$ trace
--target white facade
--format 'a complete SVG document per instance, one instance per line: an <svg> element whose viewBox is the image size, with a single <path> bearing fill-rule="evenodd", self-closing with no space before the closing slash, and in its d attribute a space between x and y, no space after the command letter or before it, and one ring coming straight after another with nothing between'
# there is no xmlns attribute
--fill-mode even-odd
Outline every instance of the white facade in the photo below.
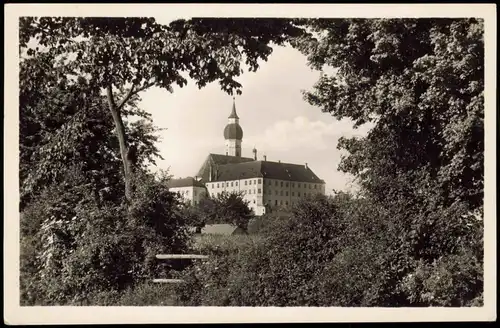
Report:
<svg viewBox="0 0 500 328"><path fill-rule="evenodd" d="M170 191L178 193L182 198L185 201L189 202L193 205L197 205L200 201L201 199L206 197L207 193L206 194L206 190L204 187L194 186L188 186L184 187L173 187L169 189Z"/></svg>
<svg viewBox="0 0 500 328"><path fill-rule="evenodd" d="M262 178L257 178L243 179L228 181L215 181L206 183L207 190L210 195L214 197L223 192L241 192L245 200L249 202L249 207L253 210L255 215L263 215L266 211L266 205L271 208L275 207L288 206L292 205L302 198L316 194L325 194L325 183L314 183L290 181Z"/></svg>

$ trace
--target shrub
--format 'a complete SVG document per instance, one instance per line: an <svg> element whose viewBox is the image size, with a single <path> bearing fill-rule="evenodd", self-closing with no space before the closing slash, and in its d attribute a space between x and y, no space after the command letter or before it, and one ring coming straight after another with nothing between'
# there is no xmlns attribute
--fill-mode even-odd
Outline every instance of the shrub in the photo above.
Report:
<svg viewBox="0 0 500 328"><path fill-rule="evenodd" d="M203 254L209 256L208 260L198 261L194 261L192 266L177 275L187 282L176 287L176 291L177 299L180 305L191 306L207 305L212 306L224 306L233 305L234 302L230 293L229 286L232 280L231 276L236 270L235 268L240 265L242 260L241 254L245 249L253 247L258 243L258 238L247 235L240 235L222 236L209 235L198 238L195 246L192 252Z"/></svg>
<svg viewBox="0 0 500 328"><path fill-rule="evenodd" d="M186 205L183 211L183 216L186 217L190 225L199 229L200 229L207 224L222 223L228 223L243 229L243 230L247 230L249 221L253 216L253 211L248 207L248 202L243 198L242 194L234 192L231 193L224 192L213 198L208 197L203 199L196 205Z"/></svg>
<svg viewBox="0 0 500 328"><path fill-rule="evenodd" d="M184 222L177 209L178 201L166 188L162 176L159 180L153 176L145 174L137 177L142 181L136 184L136 193L130 214L124 206L111 203L98 202L92 197L91 186L73 186L69 184L55 185L48 187L45 193L29 206L22 214L23 234L21 238L22 249L21 280L23 303L28 305L39 304L48 305L78 303L84 303L103 292L118 293L145 279L152 279L158 272L155 261L155 255L159 252L183 252L188 248L189 237ZM34 233L37 224L39 229Z"/></svg>
<svg viewBox="0 0 500 328"><path fill-rule="evenodd" d="M255 217L249 221L248 226L247 232L251 234L258 234L265 230L269 224L278 218L285 218L289 217L291 213L290 210L286 211L282 210L278 211L269 212L263 215Z"/></svg>
<svg viewBox="0 0 500 328"><path fill-rule="evenodd" d="M340 250L339 240L345 225L342 219L336 216L336 205L327 197L319 197L300 203L293 211L291 217L277 216L263 229L261 237L242 247L233 243L217 245L207 245L204 250L212 255L210 260L192 267L185 275L189 282L191 297L183 297L184 302L192 302L188 305L277 306L316 305L320 303L315 297L319 292L314 279Z"/></svg>
<svg viewBox="0 0 500 328"><path fill-rule="evenodd" d="M185 289L179 291L184 305L229 306L479 306L482 301L482 268L480 224L469 216L465 216L460 206L447 208L428 215L429 219L436 218L433 229L423 228L427 221L423 221L417 235L409 239L405 224L401 218L368 198L341 193L331 197L320 196L299 202L289 215L266 214L260 223L259 234L245 236L252 242L242 242L244 236L218 237L202 237L198 242L198 251L209 254L211 259L202 263L197 262L182 275L188 282ZM418 217L411 217L416 222L420 221ZM436 258L440 249L443 255ZM254 221L250 228L258 225Z"/></svg>

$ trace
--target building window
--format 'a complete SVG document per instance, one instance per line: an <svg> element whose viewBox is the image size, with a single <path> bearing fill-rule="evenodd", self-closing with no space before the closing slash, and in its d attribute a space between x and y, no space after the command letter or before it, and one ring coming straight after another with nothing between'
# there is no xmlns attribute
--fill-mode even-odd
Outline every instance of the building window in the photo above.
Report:
<svg viewBox="0 0 500 328"><path fill-rule="evenodd" d="M301 194L299 193L301 192L298 192L298 196L299 198Z"/></svg>
<svg viewBox="0 0 500 328"><path fill-rule="evenodd" d="M280 196L283 196L283 190L280 191Z"/></svg>
<svg viewBox="0 0 500 328"><path fill-rule="evenodd" d="M288 196L288 191L286 191L286 196Z"/></svg>
<svg viewBox="0 0 500 328"><path fill-rule="evenodd" d="M262 180L260 179L258 179L258 184L262 184Z"/></svg>
<svg viewBox="0 0 500 328"><path fill-rule="evenodd" d="M244 185L247 185L247 181L246 182L245 180Z"/></svg>
<svg viewBox="0 0 500 328"><path fill-rule="evenodd" d="M278 203L278 200L275 200L275 204L277 207Z"/></svg>
<svg viewBox="0 0 500 328"><path fill-rule="evenodd" d="M236 180L235 185L238 186L238 182Z"/></svg>
<svg viewBox="0 0 500 328"><path fill-rule="evenodd" d="M233 182L231 182L231 187L233 187Z"/></svg>
<svg viewBox="0 0 500 328"><path fill-rule="evenodd" d="M261 194L261 189L259 187L258 192L258 194Z"/></svg>
<svg viewBox="0 0 500 328"><path fill-rule="evenodd" d="M299 184L298 182L298 188L302 187L301 186L300 182Z"/></svg>
<svg viewBox="0 0 500 328"><path fill-rule="evenodd" d="M280 184L281 187L283 187L283 181L281 181Z"/></svg>
<svg viewBox="0 0 500 328"><path fill-rule="evenodd" d="M278 186L278 181L275 181L275 186Z"/></svg>
<svg viewBox="0 0 500 328"><path fill-rule="evenodd" d="M278 191L276 189L275 193L277 197L278 194Z"/></svg>
<svg viewBox="0 0 500 328"><path fill-rule="evenodd" d="M317 185L314 185L314 189L317 189Z"/></svg>
<svg viewBox="0 0 500 328"><path fill-rule="evenodd" d="M285 187L288 187L288 182L286 182Z"/></svg>
<svg viewBox="0 0 500 328"><path fill-rule="evenodd" d="M217 188L219 188L219 183L217 183Z"/></svg>
<svg viewBox="0 0 500 328"><path fill-rule="evenodd" d="M286 200L285 205L288 206L288 201L287 202Z"/></svg>
<svg viewBox="0 0 500 328"><path fill-rule="evenodd" d="M295 196L295 194L292 190L292 196Z"/></svg>

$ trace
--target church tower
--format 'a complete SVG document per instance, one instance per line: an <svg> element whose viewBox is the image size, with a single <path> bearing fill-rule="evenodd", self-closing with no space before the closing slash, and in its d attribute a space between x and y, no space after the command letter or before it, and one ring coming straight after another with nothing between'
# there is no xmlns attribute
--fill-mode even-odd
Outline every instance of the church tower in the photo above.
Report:
<svg viewBox="0 0 500 328"><path fill-rule="evenodd" d="M243 136L243 132L241 127L239 124L239 118L236 112L235 103L235 99L233 96L233 105L231 113L228 119L228 123L224 129L225 147L225 154L230 156L234 156L241 157L241 145Z"/></svg>

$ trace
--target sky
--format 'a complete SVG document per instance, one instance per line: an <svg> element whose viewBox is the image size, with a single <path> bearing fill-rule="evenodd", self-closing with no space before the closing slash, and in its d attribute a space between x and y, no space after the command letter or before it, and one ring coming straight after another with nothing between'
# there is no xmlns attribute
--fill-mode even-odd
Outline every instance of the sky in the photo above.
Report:
<svg viewBox="0 0 500 328"><path fill-rule="evenodd" d="M366 129L353 129L350 121L338 121L329 114L305 102L301 90L311 90L320 73L306 66L306 57L292 47L276 47L267 62L262 61L258 72L245 72L238 80L243 86L241 95L235 97L236 108L243 131L242 156L253 157L252 149L256 147L258 160L265 154L268 161L279 161L297 164L307 164L319 177L325 180L327 193L331 193L332 189L345 190L353 188L353 177L337 171L342 153L336 149L338 139L342 136L364 135ZM164 160L157 162L157 168L166 169L176 178L195 175L209 153L225 154L223 132L232 108L233 98L221 90L216 82L200 89L190 80L184 88L175 88L173 93L157 88L149 89L141 94L141 108L151 113L155 124L167 130L161 132L161 140L158 147Z"/></svg>

